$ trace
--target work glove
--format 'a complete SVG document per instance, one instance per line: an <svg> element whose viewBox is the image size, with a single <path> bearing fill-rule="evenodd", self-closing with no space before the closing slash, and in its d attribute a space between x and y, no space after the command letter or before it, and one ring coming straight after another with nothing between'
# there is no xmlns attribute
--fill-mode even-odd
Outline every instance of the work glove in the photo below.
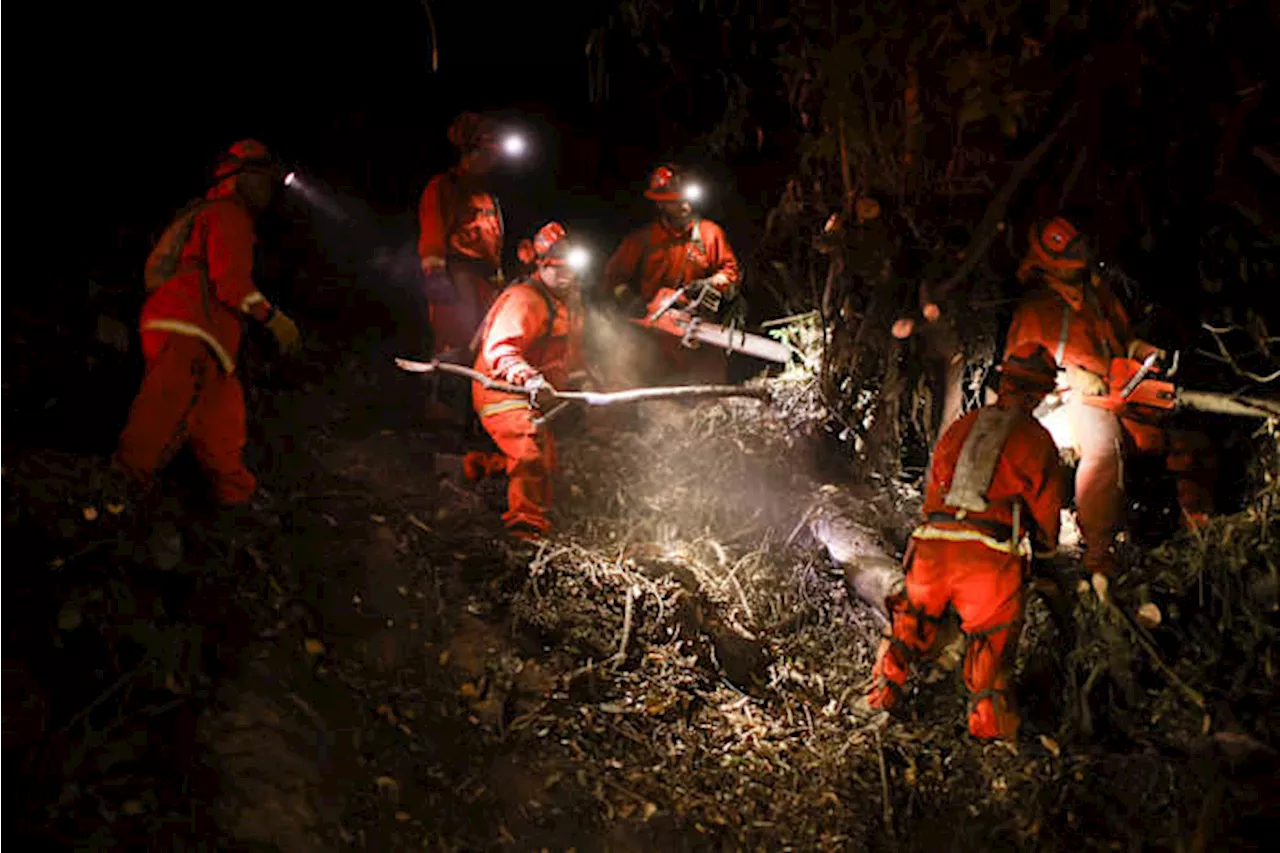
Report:
<svg viewBox="0 0 1280 853"><path fill-rule="evenodd" d="M1107 382L1105 378L1075 365L1067 365L1066 370L1066 381L1069 388L1081 394L1089 396L1105 396L1108 392Z"/></svg>
<svg viewBox="0 0 1280 853"><path fill-rule="evenodd" d="M299 331L295 323L283 312L276 309L265 324L268 329L276 338L281 351L287 355L296 352L299 348Z"/></svg>
<svg viewBox="0 0 1280 853"><path fill-rule="evenodd" d="M1158 364L1164 364L1167 360L1168 353L1163 349L1141 339L1133 339L1127 348L1127 354L1129 358L1144 361L1150 354L1155 353Z"/></svg>
<svg viewBox="0 0 1280 853"><path fill-rule="evenodd" d="M524 382L523 387L529 391L532 405L538 410L544 413L550 411L556 400L555 390L545 379L541 374L535 374Z"/></svg>

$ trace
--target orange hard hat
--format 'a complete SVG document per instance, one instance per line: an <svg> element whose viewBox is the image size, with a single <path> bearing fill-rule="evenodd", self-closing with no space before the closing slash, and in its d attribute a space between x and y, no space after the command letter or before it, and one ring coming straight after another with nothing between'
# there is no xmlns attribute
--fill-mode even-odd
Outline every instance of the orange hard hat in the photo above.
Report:
<svg viewBox="0 0 1280 853"><path fill-rule="evenodd" d="M215 173L219 180L250 168L271 169L274 164L271 155L264 144L255 139L250 138L237 141L219 158Z"/></svg>
<svg viewBox="0 0 1280 853"><path fill-rule="evenodd" d="M1061 217L1056 217L1046 222L1033 225L1030 231L1028 253L1022 265L1038 268L1052 275L1062 275L1085 269L1093 258L1087 239L1072 223Z"/></svg>
<svg viewBox="0 0 1280 853"><path fill-rule="evenodd" d="M586 248L569 239L565 227L557 221L551 221L540 228L531 241L522 241L518 248L518 256L524 264L535 263L539 266L569 266L576 270L584 269L589 261L589 254Z"/></svg>
<svg viewBox="0 0 1280 853"><path fill-rule="evenodd" d="M696 201L697 187L687 176L681 168L672 164L665 164L656 168L651 174L644 195L648 199L659 202L682 201L680 200Z"/></svg>
<svg viewBox="0 0 1280 853"><path fill-rule="evenodd" d="M560 254L557 250L564 241L567 233L565 227L559 222L551 221L540 228L533 238L533 246L536 257L539 261L547 261L554 255Z"/></svg>
<svg viewBox="0 0 1280 853"><path fill-rule="evenodd" d="M495 129L492 121L486 117L472 112L464 112L454 119L447 131L447 137L451 144L464 152L484 147L492 147L497 145Z"/></svg>
<svg viewBox="0 0 1280 853"><path fill-rule="evenodd" d="M1049 350L1040 343L1032 342L1024 342L1008 352L999 368L1002 388L1009 387L1021 391L1035 393L1046 394L1054 390L1058 368Z"/></svg>

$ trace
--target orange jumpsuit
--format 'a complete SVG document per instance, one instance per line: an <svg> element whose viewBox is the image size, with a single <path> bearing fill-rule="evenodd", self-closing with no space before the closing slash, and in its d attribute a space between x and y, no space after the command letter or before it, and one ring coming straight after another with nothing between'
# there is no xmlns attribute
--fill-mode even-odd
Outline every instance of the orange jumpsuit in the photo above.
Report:
<svg viewBox="0 0 1280 853"><path fill-rule="evenodd" d="M678 232L661 220L656 220L627 235L607 262L604 272L606 286L612 294L624 286L648 303L662 287L678 288L692 281L723 273L728 281L716 287L722 294L731 295L742 281L738 262L721 227L713 221L696 217L683 232ZM690 371L709 381L722 381L727 362L724 353L708 348L693 350L683 346L675 337L663 336L660 344L664 361L669 369L679 372Z"/></svg>
<svg viewBox="0 0 1280 853"><path fill-rule="evenodd" d="M583 313L576 299L566 303L534 278L517 282L499 294L486 319L474 368L495 379L519 385L539 373L555 388L567 388L572 375L582 370ZM549 430L538 428L534 423L535 414L528 397L484 388L473 382L473 404L482 424L506 459L506 470L509 476L508 509L503 518L508 528L518 532L530 529L544 534L551 526L546 514L552 502L551 476L556 464L555 441Z"/></svg>
<svg viewBox="0 0 1280 853"><path fill-rule="evenodd" d="M146 365L143 382L132 406L115 454L115 462L133 481L148 483L187 441L212 481L216 498L223 504L246 503L256 488L255 478L242 461L246 427L243 390L234 372L245 316L264 321L273 309L252 281L254 233L251 215L225 182L209 192L210 202L197 212L175 274L152 293L143 306L140 325L142 347Z"/></svg>
<svg viewBox="0 0 1280 853"><path fill-rule="evenodd" d="M1201 518L1212 510L1216 468L1210 442L1203 435L1183 430L1167 430L1082 403L1078 392L1064 392L1071 438L1080 456L1075 478L1075 497L1081 534L1086 546L1084 561L1087 570L1108 574L1115 568L1112 547L1123 513L1122 454L1126 448L1142 453L1165 452L1167 469L1176 474L1179 505L1193 519ZM1106 378L1112 357L1126 356L1135 339L1123 305L1106 288L1093 287L1088 298L1048 277L1044 286L1029 293L1017 307L1007 336L1006 352L1027 341L1040 343L1053 353L1059 366L1078 366ZM1131 355L1140 359L1149 354L1139 348Z"/></svg>
<svg viewBox="0 0 1280 853"><path fill-rule="evenodd" d="M420 259L439 258L445 262L444 268L429 275L426 283L430 322L435 336L435 351L470 352L473 336L500 288L493 279L500 273L503 238L503 225L497 199L474 180L452 169L434 177L423 192L419 208L420 233L418 251Z"/></svg>
<svg viewBox="0 0 1280 853"><path fill-rule="evenodd" d="M985 497L989 505L985 511L963 513L945 504L962 450L981 410L974 410L947 428L934 450L922 514L926 522L915 530L908 551L904 592L891 599L892 635L882 644L874 670L878 683L867 698L873 707L888 708L895 703L906 680L910 658L932 647L940 620L948 604L956 610L969 640L964 663L964 679L973 701L969 719L969 731L978 738L1015 738L1019 721L1007 698L1009 675L1023 615L1023 581L1030 562L1029 543L1021 539L1024 532L1040 551L1056 548L1063 491L1062 471L1052 437L1028 412L1019 412L999 453ZM994 405L1003 408L1015 405L1003 398ZM1015 505L1018 533L1014 540Z"/></svg>

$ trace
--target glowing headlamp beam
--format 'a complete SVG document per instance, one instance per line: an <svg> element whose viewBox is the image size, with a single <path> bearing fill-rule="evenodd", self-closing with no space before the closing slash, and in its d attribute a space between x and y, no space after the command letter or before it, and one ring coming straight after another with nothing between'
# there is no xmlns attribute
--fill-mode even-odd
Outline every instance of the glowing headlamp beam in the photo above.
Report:
<svg viewBox="0 0 1280 853"><path fill-rule="evenodd" d="M566 258L568 266L576 271L580 271L586 268L589 262L590 258L589 252L583 247L573 247L567 254Z"/></svg>
<svg viewBox="0 0 1280 853"><path fill-rule="evenodd" d="M289 187L294 186L297 181L297 177L296 172L290 171L284 176L283 181L284 186Z"/></svg>
<svg viewBox="0 0 1280 853"><path fill-rule="evenodd" d="M701 200L703 196L703 190L700 184L694 183L690 183L685 188L683 194L685 200L691 202L696 202Z"/></svg>
<svg viewBox="0 0 1280 853"><path fill-rule="evenodd" d="M524 137L519 134L512 133L505 136L501 141L501 145L503 153L511 157L519 157L526 151L526 142Z"/></svg>

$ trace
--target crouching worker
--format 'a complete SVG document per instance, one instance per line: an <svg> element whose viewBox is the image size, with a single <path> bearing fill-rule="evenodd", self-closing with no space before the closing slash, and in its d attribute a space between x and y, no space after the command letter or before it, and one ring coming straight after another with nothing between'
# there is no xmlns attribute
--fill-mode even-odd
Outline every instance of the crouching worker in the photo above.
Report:
<svg viewBox="0 0 1280 853"><path fill-rule="evenodd" d="M971 696L969 732L977 738L1016 740L1019 718L1009 695L1010 672L1023 615L1023 586L1033 557L1056 550L1063 493L1063 475L1053 437L1032 417L1031 412L1054 387L1057 368L1049 351L1034 342L1010 352L1001 367L998 402L965 415L945 431L934 450L923 509L924 523L914 531L906 556L905 591L891 598L892 633L882 641L874 671L876 682L866 699L871 708L888 709L900 700L912 658L930 650L947 606L957 611L968 642L962 674Z"/></svg>
<svg viewBox="0 0 1280 853"><path fill-rule="evenodd" d="M509 477L508 509L503 518L510 533L520 539L537 539L551 528L547 513L552 501L551 477L556 461L555 441L549 430L537 421L555 405L553 389L566 389L572 375L582 372L583 311L577 274L586 261L585 250L570 243L563 226L554 221L540 228L531 244L522 245L522 256L533 264L532 274L504 289L488 312L481 329L480 345L474 369L492 378L526 388L524 395L489 389L473 382L473 404L482 424L505 458L505 469Z"/></svg>
<svg viewBox="0 0 1280 853"><path fill-rule="evenodd" d="M136 494L149 491L158 472L184 444L188 444L211 481L216 502L223 506L246 505L257 488L255 477L244 465L242 454L247 436L243 389L236 375L236 358L245 321L252 320L266 325L286 353L298 348L299 333L293 321L269 302L252 281L255 217L269 206L279 173L265 146L252 139L234 144L216 169L216 183L202 199L188 206L169 226L147 260L145 275L150 294L142 310L140 329L146 372L114 454L110 491ZM116 493L109 501L126 497Z"/></svg>

